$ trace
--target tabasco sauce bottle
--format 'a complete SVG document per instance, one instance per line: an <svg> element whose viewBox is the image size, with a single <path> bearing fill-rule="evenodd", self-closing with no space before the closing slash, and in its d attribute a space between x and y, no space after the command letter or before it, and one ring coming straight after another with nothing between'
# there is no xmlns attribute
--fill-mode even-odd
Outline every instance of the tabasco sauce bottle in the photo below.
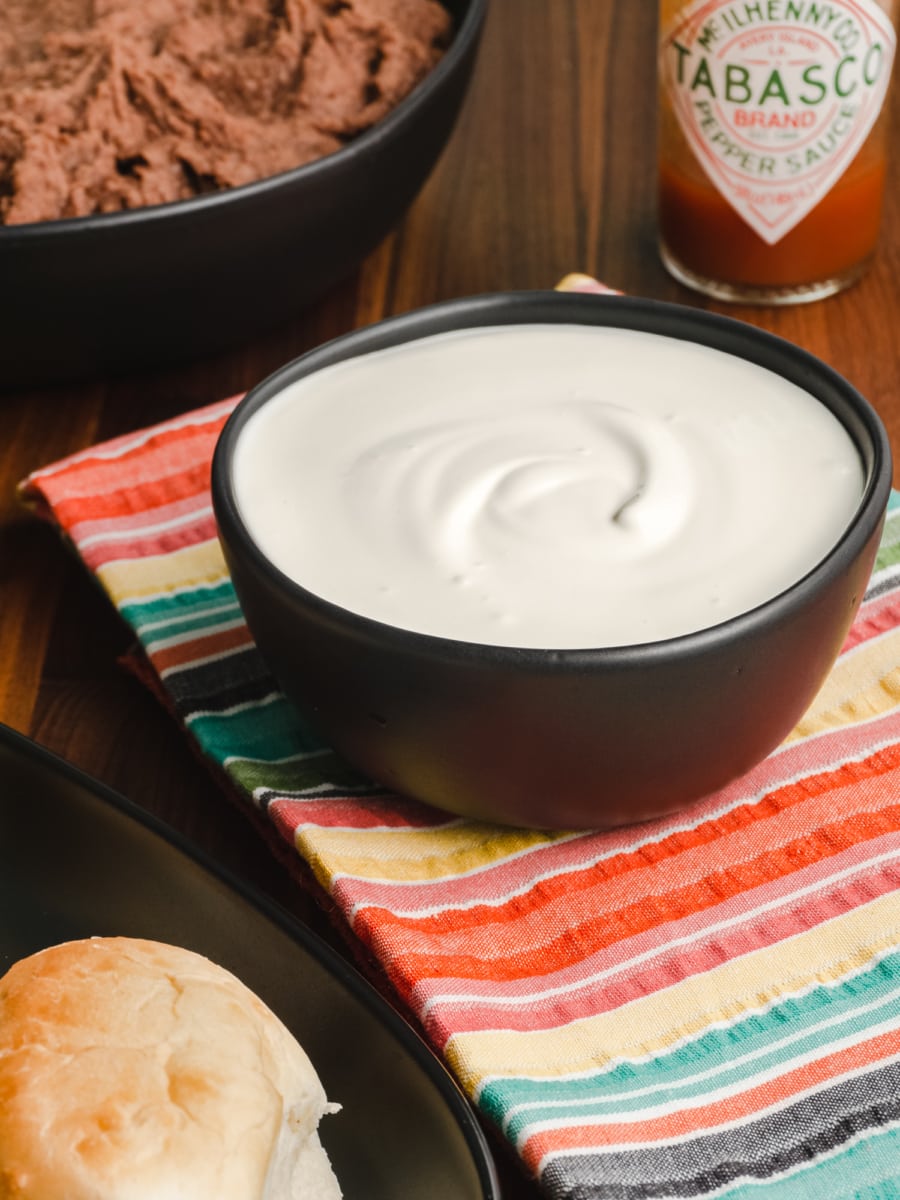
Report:
<svg viewBox="0 0 900 1200"><path fill-rule="evenodd" d="M887 95L895 49L898 0L660 0L659 228L662 259L672 274L691 287L721 299L755 303L791 303L820 298L851 284L864 272L874 252L879 233L887 151Z"/></svg>

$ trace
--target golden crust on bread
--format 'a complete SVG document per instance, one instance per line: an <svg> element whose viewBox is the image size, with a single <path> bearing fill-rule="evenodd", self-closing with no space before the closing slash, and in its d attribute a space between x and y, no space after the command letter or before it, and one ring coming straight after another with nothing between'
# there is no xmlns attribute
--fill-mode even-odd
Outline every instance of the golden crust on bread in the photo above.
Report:
<svg viewBox="0 0 900 1200"><path fill-rule="evenodd" d="M285 1165L310 1150L320 1155L316 1125L329 1104L311 1062L289 1031L255 994L231 974L201 956L180 948L136 939L108 938L64 943L17 962L0 981L0 1199L5 1200L171 1200L264 1200L271 1175L291 1178L289 1197L306 1195Z"/></svg>

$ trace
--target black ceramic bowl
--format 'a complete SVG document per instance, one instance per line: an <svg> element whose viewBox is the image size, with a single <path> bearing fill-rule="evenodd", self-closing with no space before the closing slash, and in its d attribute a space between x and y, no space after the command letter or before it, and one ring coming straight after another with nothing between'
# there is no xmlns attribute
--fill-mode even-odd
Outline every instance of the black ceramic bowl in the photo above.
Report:
<svg viewBox="0 0 900 1200"><path fill-rule="evenodd" d="M222 434L213 463L213 498L222 544L246 619L259 648L283 687L343 755L375 780L452 812L524 827L609 827L679 810L749 770L780 743L808 707L839 652L871 572L891 486L891 454L884 427L869 405L846 381L809 354L752 326L683 307L633 299L537 292L479 297L432 307L353 332L298 359L257 386L237 408ZM801 580L766 603L706 630L648 644L579 650L537 650L486 646L414 633L352 614L307 592L276 569L255 544L236 506L232 476L233 454L247 420L290 382L337 361L428 335L466 327L520 322L570 322L654 332L710 346L768 368L812 393L840 419L858 449L865 471L864 493L850 525L824 559Z"/></svg>
<svg viewBox="0 0 900 1200"><path fill-rule="evenodd" d="M453 128L472 71L488 0L443 0L455 19L456 34L447 54L421 84L385 118L338 152L288 172L216 194L123 212L0 228L0 390L31 387L189 361L239 344L299 311L348 274L397 222L430 173Z"/></svg>

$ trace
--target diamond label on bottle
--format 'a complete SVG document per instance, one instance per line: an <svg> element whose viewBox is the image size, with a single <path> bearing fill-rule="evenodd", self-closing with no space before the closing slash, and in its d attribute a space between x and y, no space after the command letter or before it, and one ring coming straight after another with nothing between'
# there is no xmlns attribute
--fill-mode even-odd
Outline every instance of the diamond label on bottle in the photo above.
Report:
<svg viewBox="0 0 900 1200"><path fill-rule="evenodd" d="M713 184L764 241L774 245L811 211L846 170L875 124L887 92L896 43L895 31L886 13L872 0L699 0L683 9L661 38L661 80L690 147Z"/></svg>

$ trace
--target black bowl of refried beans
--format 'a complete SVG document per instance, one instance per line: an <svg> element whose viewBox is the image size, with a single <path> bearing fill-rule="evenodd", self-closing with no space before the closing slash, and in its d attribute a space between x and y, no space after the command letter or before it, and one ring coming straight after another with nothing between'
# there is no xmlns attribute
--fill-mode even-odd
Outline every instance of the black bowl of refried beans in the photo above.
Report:
<svg viewBox="0 0 900 1200"><path fill-rule="evenodd" d="M3 0L0 17L0 389L26 388L176 364L227 350L302 311L355 268L396 224L429 175L455 124L474 63L488 0Z"/></svg>

